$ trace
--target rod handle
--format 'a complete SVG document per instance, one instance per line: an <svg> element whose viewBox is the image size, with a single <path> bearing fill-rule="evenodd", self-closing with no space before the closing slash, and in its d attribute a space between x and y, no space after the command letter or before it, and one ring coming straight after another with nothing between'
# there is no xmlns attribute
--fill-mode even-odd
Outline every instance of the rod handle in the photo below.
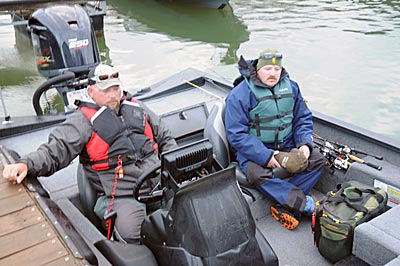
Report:
<svg viewBox="0 0 400 266"><path fill-rule="evenodd" d="M374 163L365 162L365 164L380 171L381 169L382 171L383 167L378 165L372 164Z"/></svg>
<svg viewBox="0 0 400 266"><path fill-rule="evenodd" d="M348 157L352 160L356 162L357 162L368 165L369 166L378 170L382 170L382 166L376 165L372 163L366 162L364 160L357 157L353 155L349 154Z"/></svg>

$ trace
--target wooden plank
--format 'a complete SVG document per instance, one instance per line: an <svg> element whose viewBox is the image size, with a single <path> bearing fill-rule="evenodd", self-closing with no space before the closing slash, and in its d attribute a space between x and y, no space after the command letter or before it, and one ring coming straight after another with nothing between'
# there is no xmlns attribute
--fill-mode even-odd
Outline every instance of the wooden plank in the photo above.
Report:
<svg viewBox="0 0 400 266"><path fill-rule="evenodd" d="M25 192L26 193L22 193L2 199L0 199L0 217L7 214L17 211L21 210L34 204L33 201L29 195Z"/></svg>
<svg viewBox="0 0 400 266"><path fill-rule="evenodd" d="M19 252L23 250L34 246L50 239L56 238L57 236L47 222L43 222L38 224L25 228L16 232L12 234L8 234L0 237L0 258L3 258L12 254Z"/></svg>
<svg viewBox="0 0 400 266"><path fill-rule="evenodd" d="M56 260L50 262L45 264L42 265L44 266L64 266L79 265L83 265L81 264L77 264L74 258L73 257L69 255L70 256L65 256Z"/></svg>
<svg viewBox="0 0 400 266"><path fill-rule="evenodd" d="M55 265L82 265L82 261L74 258L62 243L60 239L41 212L28 192L22 184L14 184L3 178L3 166L0 161L0 224L1 228L0 233L0 266L5 265L46 265L50 266Z"/></svg>
<svg viewBox="0 0 400 266"><path fill-rule="evenodd" d="M0 162L0 184L4 183L8 183L9 181L3 178L3 173L4 167L2 162Z"/></svg>
<svg viewBox="0 0 400 266"><path fill-rule="evenodd" d="M22 251L11 255L0 260L0 266L20 265L29 266L34 266L46 264L61 258L68 256L68 254L64 247L61 243L58 238L54 238L31 247Z"/></svg>
<svg viewBox="0 0 400 266"><path fill-rule="evenodd" d="M4 179L2 174L3 170L1 168L0 170L1 175L0 180L0 184L7 183L9 183L9 181L5 179Z"/></svg>
<svg viewBox="0 0 400 266"><path fill-rule="evenodd" d="M0 183L0 199L1 199L18 194L19 193L25 193L25 190L21 183L17 185L7 181L6 179L7 182ZM1 179L5 180L4 178Z"/></svg>
<svg viewBox="0 0 400 266"><path fill-rule="evenodd" d="M31 206L5 216L0 217L0 223L1 227L0 236L2 236L22 229L44 221L41 213L36 206Z"/></svg>

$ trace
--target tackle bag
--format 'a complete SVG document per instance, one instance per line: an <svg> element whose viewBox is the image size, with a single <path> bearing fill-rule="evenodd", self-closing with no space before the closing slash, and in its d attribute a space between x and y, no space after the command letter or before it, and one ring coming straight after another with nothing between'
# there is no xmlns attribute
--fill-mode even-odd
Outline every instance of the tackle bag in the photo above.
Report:
<svg viewBox="0 0 400 266"><path fill-rule="evenodd" d="M317 206L312 218L312 228L314 239L314 243L321 254L330 261L334 263L344 258L352 253L353 237L355 227L364 222L368 221L382 213L386 210L387 194L384 190L360 183L356 181L349 181L338 185L336 190L327 193L321 201L317 202Z"/></svg>

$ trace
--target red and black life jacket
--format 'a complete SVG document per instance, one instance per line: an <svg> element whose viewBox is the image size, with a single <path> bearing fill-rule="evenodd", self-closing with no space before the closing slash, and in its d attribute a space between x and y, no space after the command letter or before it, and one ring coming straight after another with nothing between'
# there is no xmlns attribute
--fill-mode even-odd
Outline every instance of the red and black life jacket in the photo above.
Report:
<svg viewBox="0 0 400 266"><path fill-rule="evenodd" d="M131 163L145 158L158 151L158 146L154 139L153 131L148 121L148 118L141 106L133 99L121 101L121 106L118 114L105 106L101 107L95 104L86 102L79 102L78 107L92 124L93 131L92 135L83 152L80 156L80 162L85 165L90 165L95 170L107 170L117 165L117 159L120 154L123 162L124 163Z"/></svg>

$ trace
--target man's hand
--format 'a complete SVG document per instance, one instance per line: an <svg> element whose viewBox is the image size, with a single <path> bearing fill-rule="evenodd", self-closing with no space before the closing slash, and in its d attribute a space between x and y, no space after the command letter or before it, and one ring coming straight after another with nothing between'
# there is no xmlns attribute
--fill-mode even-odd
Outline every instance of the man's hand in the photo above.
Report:
<svg viewBox="0 0 400 266"><path fill-rule="evenodd" d="M299 149L304 155L307 159L309 158L310 154L310 150L308 146L306 145L302 145Z"/></svg>
<svg viewBox="0 0 400 266"><path fill-rule="evenodd" d="M279 153L279 151L274 151L274 155L271 158L267 165L268 168L281 168L281 166L277 160L275 159L275 155Z"/></svg>
<svg viewBox="0 0 400 266"><path fill-rule="evenodd" d="M28 168L26 164L24 163L18 163L14 164L6 165L3 171L3 178L7 179L9 181L16 181L18 184L21 183L26 176L28 172Z"/></svg>

